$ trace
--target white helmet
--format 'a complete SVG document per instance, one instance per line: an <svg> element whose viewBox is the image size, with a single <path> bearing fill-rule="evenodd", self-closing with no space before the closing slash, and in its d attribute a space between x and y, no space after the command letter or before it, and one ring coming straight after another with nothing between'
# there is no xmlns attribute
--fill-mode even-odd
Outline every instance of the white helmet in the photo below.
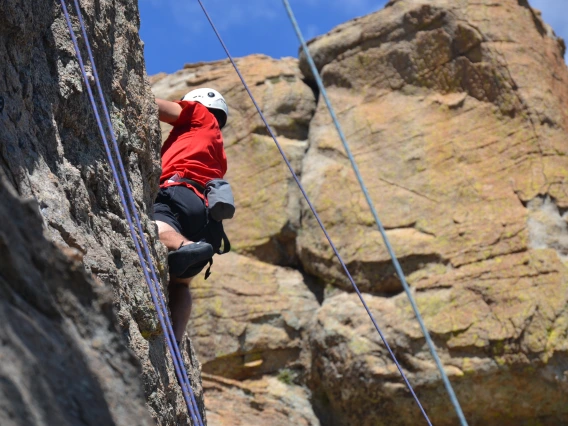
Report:
<svg viewBox="0 0 568 426"><path fill-rule="evenodd" d="M216 117L219 123L220 129L224 126L228 117L228 108L225 100L219 92L210 88L199 88L188 93L180 100L185 101L194 101L199 103L214 111L211 111Z"/></svg>

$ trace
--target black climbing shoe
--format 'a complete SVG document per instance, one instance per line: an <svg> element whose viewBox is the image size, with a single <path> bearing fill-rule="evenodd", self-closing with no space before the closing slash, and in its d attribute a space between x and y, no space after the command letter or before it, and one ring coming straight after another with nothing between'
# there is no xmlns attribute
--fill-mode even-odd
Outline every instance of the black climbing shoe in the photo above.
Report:
<svg viewBox="0 0 568 426"><path fill-rule="evenodd" d="M177 250L173 251L168 254L168 261L170 274L178 277L184 274L185 271L190 267L208 260L212 258L214 254L213 248L209 243L202 241L182 246Z"/></svg>

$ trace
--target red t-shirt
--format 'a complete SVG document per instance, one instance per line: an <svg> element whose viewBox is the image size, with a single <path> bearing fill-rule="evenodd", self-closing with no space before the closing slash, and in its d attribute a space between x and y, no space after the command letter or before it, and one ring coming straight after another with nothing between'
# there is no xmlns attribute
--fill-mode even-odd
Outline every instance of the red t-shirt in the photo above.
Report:
<svg viewBox="0 0 568 426"><path fill-rule="evenodd" d="M161 152L162 162L162 174L160 178L160 187L166 187L180 184L192 189L200 198L204 198L202 194L188 183L169 180L176 175L180 178L190 179L204 186L210 180L223 177L227 170L227 161L224 149L222 135L215 116L204 106L198 102L188 101L177 101L182 108L179 118L173 124L173 128L163 145Z"/></svg>

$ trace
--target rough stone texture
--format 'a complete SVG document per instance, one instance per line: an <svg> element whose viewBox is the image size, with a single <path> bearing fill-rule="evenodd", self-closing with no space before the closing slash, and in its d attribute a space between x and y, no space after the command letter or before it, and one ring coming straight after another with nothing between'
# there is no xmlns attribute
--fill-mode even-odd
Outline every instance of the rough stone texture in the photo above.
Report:
<svg viewBox="0 0 568 426"><path fill-rule="evenodd" d="M347 23L310 43L312 51L392 242L471 426L555 425L568 423L567 297L567 192L568 71L562 57L566 47L525 0L392 0L383 11ZM5 0L0 17L0 95L6 104L0 115L0 166L21 199L35 198L44 224L44 235L61 249L41 240L37 215L26 201L16 222L0 221L0 290L3 294L0 312L16 312L2 331L1 366L4 413L15 413L16 422L41 423L41 418L69 409L74 421L89 401L96 419L142 425L148 416L130 420L141 408L132 358L115 333L107 295L111 288L118 325L142 366L142 380L151 415L158 424L189 424L126 227L57 3ZM228 62L191 65L173 75L152 78L155 95L174 100L197 86L213 86L225 94L232 114L224 133L229 161L228 177L236 191L237 217L225 225L237 252L216 258L211 279L193 281L194 310L189 332L207 375L206 394L212 424L314 424L337 425L417 425L424 422L359 303L346 282L311 215L302 207L279 155ZM434 364L399 285L324 106L303 79L312 79L304 61L253 56L237 61L307 188L435 425L454 425L456 420ZM152 95L145 81L136 6L126 0L83 3L122 152L150 243L156 242L155 228L147 216L159 175L159 132ZM46 393L30 385L22 359L40 368L41 385L56 391L69 382L33 360L45 356L39 338L69 357L69 374L84 376L86 383L71 384L53 410L41 401L25 407L17 397L38 399ZM31 261L30 274L50 290L38 292L28 279L13 278ZM1 185L0 217L18 200ZM160 272L165 276L164 248L155 247ZM190 370L199 400L202 394L197 368ZM188 338L188 365L200 368ZM29 251L34 232L46 251ZM44 364L57 372L61 365L51 359ZM75 257L82 258L87 273L80 269ZM276 265L298 266L299 271Z"/></svg>
<svg viewBox="0 0 568 426"><path fill-rule="evenodd" d="M177 101L193 88L208 86L218 90L225 96L229 109L229 120L223 131L225 146L229 162L226 178L230 181L234 192L237 208L235 218L226 222L226 230L235 251L253 256L273 264L288 265L296 263L295 238L299 224L300 208L299 193L272 139L268 137L265 127L231 64L227 60L206 64L187 65L184 69L169 76L159 75L153 78L152 91L159 97ZM287 58L278 61L262 55L254 55L236 60L246 81L297 172L300 172L300 161L307 147L308 126L315 108L314 92L303 82L295 59ZM162 125L163 138L167 137L170 126Z"/></svg>
<svg viewBox="0 0 568 426"><path fill-rule="evenodd" d="M103 147L82 81L71 40L58 1L43 2L6 0L2 2L0 17L0 94L5 104L0 116L0 167L21 198L36 198L43 219L45 236L60 246L75 250L82 256L85 269L107 288L111 287L119 328L140 361L145 392L151 414L158 424L188 424L186 409L167 357L162 334L125 221ZM154 99L146 81L142 47L138 35L139 21L137 3L129 0L106 1L82 1L84 17L125 166L150 244L156 241L155 225L147 218L159 176L159 129ZM85 340L102 333L99 363L84 355L85 368L94 371L112 355L103 344L117 338L113 327L102 329L96 322L83 332ZM73 396L78 405L85 406L88 395L78 391L88 384L81 384ZM196 370L190 367L190 375L195 379L197 397L201 400L201 389ZM119 360L130 356L115 343L114 350ZM88 376L84 380L105 380L104 371ZM47 327L43 339L59 338ZM34 356L48 356L48 348ZM164 259L164 249L160 248L158 259ZM93 292L93 307L106 302L97 302ZM91 345L88 340L81 344L88 349ZM187 359L188 363L197 366L197 361ZM138 420L131 419L129 424L138 424ZM3 221L1 226L12 226Z"/></svg>
<svg viewBox="0 0 568 426"><path fill-rule="evenodd" d="M282 426L294 425L303 426L319 426L320 424L308 400L308 394L305 389L291 384L284 378L266 377L259 380L249 380L242 382L226 379L221 377L204 374L204 382L205 400L209 425L214 426L238 426L259 425Z"/></svg>
<svg viewBox="0 0 568 426"><path fill-rule="evenodd" d="M151 78L153 92L160 98L177 100L196 87L212 87L224 94L230 110L229 121L223 132L229 166L227 176L234 191L237 209L234 220L223 222L235 252L215 258L212 276L205 282L201 276L191 284L194 300L192 318L188 328L198 356L209 379L204 383L208 420L211 425L234 424L284 424L319 425L309 401L309 393L298 387L285 386L269 374L292 375L297 382L304 379L310 364L306 330L319 305L306 285L305 278L299 272L269 265L241 255L245 255L278 265L297 265L295 243L300 221L300 207L299 194L272 140L268 137L253 105L229 62L220 61L214 63L190 65L171 75L158 75ZM301 159L307 147L306 142L309 122L315 109L315 97L309 86L302 82L297 60L289 58L280 61L257 55L237 60L241 71L297 172L301 171ZM171 127L162 123L162 139L166 139ZM256 380L240 384L232 379L247 379L252 377ZM211 373L230 379L212 378Z"/></svg>
<svg viewBox="0 0 568 426"><path fill-rule="evenodd" d="M310 46L369 189L411 285L416 287L418 301L471 425L563 424L568 421L566 335L566 224L567 133L568 71L563 60L564 46L525 1L438 1L401 0L390 2L387 9L343 25L312 42ZM368 296L371 305L435 425L449 425L457 422L404 296L387 297L401 291L386 252L322 102L310 125L309 150L303 164L303 180L362 289L377 296ZM312 383L320 415L331 414L324 424L419 424L420 416L354 295L343 294L327 299L310 334L313 358ZM312 217L305 212L298 242L299 256L306 271L350 292L349 286Z"/></svg>
<svg viewBox="0 0 568 426"><path fill-rule="evenodd" d="M568 239L566 181L568 74L563 58L565 45L525 1L392 0L383 11L346 23L309 44L395 250L400 260L471 425L561 424L568 421L566 407L566 300ZM263 133L248 100L231 98L245 95L227 62L193 65L171 76L157 76L152 88L157 95L174 99L197 86L214 86L226 92L233 115L225 131L231 179L245 214L226 226L240 253L274 264L295 264L266 241L282 241L284 224L292 224L294 244L279 245L295 250L304 272L327 284L324 305L317 310L317 321L307 323L311 356L300 356L312 365L302 369L297 382L310 384L312 401L323 425L404 425L421 423L420 415L356 297L340 290L352 291L310 212L303 206L300 215L275 198L281 194L271 182L268 192L249 179L257 174L259 182L285 181L274 173L278 158L266 174L258 172L256 151L242 148ZM304 121L309 121L307 154L294 157L307 190L370 304L434 424L449 425L457 421L432 360L399 283L323 103L319 102L314 116L303 100L295 110L262 105L285 142L290 135L277 127L283 122L272 111L291 113L302 134L294 139L306 140ZM244 349L256 314L260 287L251 287L252 282L272 283L266 289L272 298L276 268L241 257L225 257L215 282L195 282L195 313L192 332L206 371L232 379L265 380L276 368L264 370L267 358L287 367L277 356L253 357ZM297 66L292 62L253 57L238 60L261 103L267 100L272 76ZM263 301L261 312L274 308L271 318L281 325L269 332L251 335L267 349L287 347L280 311L296 304L275 306ZM314 105L300 75L291 87L280 78L279 87ZM228 392L218 380L207 389L213 394L211 403L224 409L216 421L237 410L215 402ZM249 404L253 395L235 385L235 391ZM299 65L308 83L312 77L302 56ZM292 339L296 348L306 344Z"/></svg>
<svg viewBox="0 0 568 426"><path fill-rule="evenodd" d="M568 75L560 42L548 36L535 12L513 0L499 2L439 1L400 1L384 10L343 25L313 42L310 46L362 172L395 249L407 274L429 264L454 267L528 249L525 204L539 195L549 194L562 209L568 205L564 182L566 178ZM362 288L377 295L399 291L386 250L376 244L380 238L322 102L310 126L310 149L303 165L303 180ZM306 214L299 245L300 255L306 270L347 289L348 284L310 214Z"/></svg>
<svg viewBox="0 0 568 426"><path fill-rule="evenodd" d="M85 271L81 262L82 254L77 250L48 241L42 235L42 221L36 201L20 199L0 171L0 321L0 424L5 426L45 424L72 425L132 425L135 418L138 425L152 425L141 390L139 361L125 346L116 329L116 320L112 308L112 294L110 289Z"/></svg>
<svg viewBox="0 0 568 426"><path fill-rule="evenodd" d="M556 425L568 422L568 411L565 406L566 397L568 313L566 307L568 286L565 267L551 249L518 254L468 265L439 276L416 279L417 301L469 423L473 425ZM324 424L400 425L421 424L421 414L401 381L400 376L356 296L345 293L326 300L317 317L317 324L310 332L314 358L312 372L318 410ZM453 425L457 420L405 295L401 294L391 299L367 295L367 300L408 377L434 424Z"/></svg>
<svg viewBox="0 0 568 426"><path fill-rule="evenodd" d="M283 369L292 369L296 375L305 375L305 368L310 366L309 353L305 347L306 331L319 305L298 271L270 265L240 255L229 253L215 260L211 277L207 281L200 277L192 282L194 305L191 322L188 327L204 372L230 378L241 379L278 372Z"/></svg>

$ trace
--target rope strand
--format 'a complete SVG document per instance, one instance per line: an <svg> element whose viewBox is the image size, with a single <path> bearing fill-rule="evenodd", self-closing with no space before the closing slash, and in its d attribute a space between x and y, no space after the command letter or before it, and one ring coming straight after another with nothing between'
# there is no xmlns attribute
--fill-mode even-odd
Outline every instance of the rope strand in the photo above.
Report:
<svg viewBox="0 0 568 426"><path fill-rule="evenodd" d="M394 266L414 312L430 351L440 373L447 392L462 426L467 426L466 420L458 400L437 353L436 349L420 313L418 307L399 262L393 250L387 235L373 203L353 155L328 96L320 75L314 62L295 17L288 0L283 0L284 5L306 57L317 84L322 95L348 157L376 224L381 234Z"/></svg>
<svg viewBox="0 0 568 426"><path fill-rule="evenodd" d="M65 0L60 0L65 18L68 26L88 95L104 145L114 179L117 185L120 200L125 213L130 233L134 243L151 296L157 312L159 321L164 333L174 366L175 372L182 389L183 395L194 425L203 426L200 414L187 375L179 349L175 340L165 305L163 295L159 287L153 264L144 236L139 218L118 149L110 117L103 95L95 65L77 0L75 2L80 24L90 58L94 76L108 123L109 131L114 144L115 150L129 200L140 235L136 234L122 186L92 91L88 79L81 54L65 2ZM142 253L138 238L143 242L145 257ZM148 266L152 275L152 280L148 274Z"/></svg>
<svg viewBox="0 0 568 426"><path fill-rule="evenodd" d="M413 389L388 343L363 297L347 268L343 260L307 194L276 137L257 103L240 71L213 22L210 17L201 0L197 0L205 14L205 15L239 77L266 127L270 135L273 139L286 164L316 219L331 247L339 261L365 309L395 364L409 390L427 422L431 426L431 422Z"/></svg>
<svg viewBox="0 0 568 426"><path fill-rule="evenodd" d="M127 196L135 221L141 241L143 246L146 264L150 268L152 279L153 287L157 295L157 299L160 304L162 313L168 320L164 322L167 328L165 335L172 358L174 353L176 357L183 379L180 384L184 393L184 385L188 388L191 404L199 414L198 406L194 396L180 350L179 350L167 312L164 296L158 283L157 276L146 240L143 236L144 235L141 223L121 157L109 112L101 85L88 37L86 31L79 5L78 0L74 0L75 7L93 71L94 80L97 87L100 101L105 117L113 145L114 150L120 170ZM200 417L198 414L199 426L204 426ZM128 219L129 213L125 210Z"/></svg>

